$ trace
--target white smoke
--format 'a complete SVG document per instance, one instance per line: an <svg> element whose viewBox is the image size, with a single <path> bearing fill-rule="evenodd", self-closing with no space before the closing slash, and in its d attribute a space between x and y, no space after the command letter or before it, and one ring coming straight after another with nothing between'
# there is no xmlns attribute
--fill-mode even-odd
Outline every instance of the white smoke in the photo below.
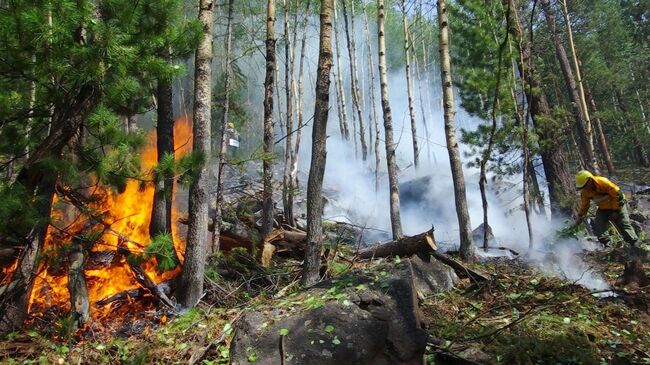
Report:
<svg viewBox="0 0 650 365"><path fill-rule="evenodd" d="M459 238L453 186L445 140L440 81L435 67L430 67L429 75L420 70L421 80L413 73L414 94L420 156L420 167L414 168L405 72L403 68L389 73L389 90L400 182L405 182L424 177L430 177L419 202L403 202L401 216L404 233L408 235L420 233L434 227L437 241L443 249L457 249ZM327 149L327 162L325 174L324 191L331 199L324 209L324 219L350 222L364 228L364 238L368 243L390 238L389 200L382 115L380 102L378 70L375 69L375 97L381 137L379 148L381 158L379 188L375 191L374 156L374 144L366 140L370 148L367 161L361 161L360 147L355 151L354 142L342 139L339 130L335 78L331 77ZM543 212L531 216L535 247L527 256L528 261L550 275L556 275L597 290L608 288L606 281L586 265L579 255L582 250L595 248L576 241L566 241L553 245L554 233L565 224L562 218L548 219L547 214ZM519 207L522 202L522 185L520 176L515 176L496 185L488 180L489 221L498 245L510 248L523 254L528 252L528 233L524 214ZM303 104L304 121L309 123L303 130L299 167L303 185L308 174L311 151L311 131L314 101L315 75L318 56L318 19L312 17L304 31L308 32L304 77ZM239 66L248 76L251 115L256 117L251 128L261 128L264 58L261 50L237 61ZM357 46L357 72L362 89L363 113L367 136L371 116L368 57L373 57L376 66L376 55L367 55L362 16L356 16L354 32ZM464 166L464 172L468 206L473 229L482 223L482 206L478 184L478 169ZM347 113L352 133L353 104L350 89L350 76L344 30L339 28L339 38ZM473 130L486 121L470 116L460 105L460 98L456 97L456 122L460 139L460 129ZM278 41L279 82L281 95L284 100L284 52ZM370 28L373 51L377 50L375 21L370 20ZM423 124L421 99L424 103L427 126ZM282 22L278 21L277 36L282 36ZM297 48L295 72L297 78L299 53ZM293 46L299 48L301 31ZM468 147L460 144L461 152L469 151ZM278 129L276 135L282 136L286 133Z"/></svg>

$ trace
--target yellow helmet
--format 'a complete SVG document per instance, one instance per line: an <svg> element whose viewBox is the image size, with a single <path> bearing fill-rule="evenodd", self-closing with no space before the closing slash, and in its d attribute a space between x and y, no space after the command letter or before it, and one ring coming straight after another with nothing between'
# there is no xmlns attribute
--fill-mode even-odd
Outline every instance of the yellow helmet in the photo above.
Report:
<svg viewBox="0 0 650 365"><path fill-rule="evenodd" d="M577 173L575 177L576 187L578 189L582 189L588 181L589 179L593 178L593 174L590 172L586 170L582 170Z"/></svg>

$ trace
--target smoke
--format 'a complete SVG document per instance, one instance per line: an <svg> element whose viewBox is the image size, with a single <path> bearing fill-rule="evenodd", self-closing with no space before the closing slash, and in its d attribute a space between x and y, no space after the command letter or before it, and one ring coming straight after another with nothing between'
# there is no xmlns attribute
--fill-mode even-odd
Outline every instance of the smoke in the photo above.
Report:
<svg viewBox="0 0 650 365"><path fill-rule="evenodd" d="M417 139L420 151L420 166L416 169L413 165L413 153L405 72L402 66L388 74L390 103L392 111L399 179L402 184L401 219L405 235L413 235L435 227L435 238L442 250L457 249L459 238L453 184L445 140L441 90L437 68L429 64L426 71L420 64L420 78L413 72L414 97L417 122ZM379 155L381 160L377 190L375 186L375 156L374 143L368 141L368 128L375 130L370 95L368 59L372 57L375 66L377 55L367 53L363 17L357 15L354 32L357 48L357 73L362 95L361 107L366 129L366 141L370 149L367 161L362 161L359 143L344 140L339 131L335 76L331 77L327 149L327 162L323 189L329 200L324 209L324 219L353 223L363 228L363 240L368 243L390 239L389 197L378 73L375 68L375 105L380 133ZM531 215L535 245L526 257L527 261L549 275L559 276L593 289L599 290L609 287L599 274L592 271L579 255L583 250L596 248L588 243L568 240L557 243L553 234L566 224L562 217L549 220L546 211ZM524 214L520 208L522 201L522 184L520 176L516 175L500 181L488 182L489 221L495 235L497 245L510 248L523 254L528 252L528 234ZM303 96L303 114L307 125L303 130L299 161L299 169L304 192L311 154L311 131L314 101L315 77L318 55L318 19L312 17L306 29L307 37ZM261 128L261 115L263 84L263 54L255 53L238 61L239 68L248 75L250 114L256 118L251 128ZM482 204L478 186L479 170L465 165L464 172L468 207L473 229L482 223ZM343 76L346 105L351 131L355 110L352 102L347 49L345 45L345 34L341 26L339 34L341 69L332 68ZM460 137L460 129L472 130L487 122L469 115L460 105L460 98L456 97L456 112L457 136ZM278 58L280 94L284 100L284 56ZM377 51L375 21L369 21L373 52ZM460 144L461 155L470 151L470 147ZM297 79L299 52L297 48L295 70ZM415 189L415 197L405 197L409 190ZM286 133L276 129L276 136L282 136ZM284 147L283 143L278 145L280 155ZM490 251L490 255L508 251ZM299 48L299 38L293 46ZM284 114L284 102L279 106ZM277 29L278 38L284 33ZM284 50L278 47L278 52L283 55ZM278 124L276 99L276 128ZM393 49L400 45L387 45Z"/></svg>

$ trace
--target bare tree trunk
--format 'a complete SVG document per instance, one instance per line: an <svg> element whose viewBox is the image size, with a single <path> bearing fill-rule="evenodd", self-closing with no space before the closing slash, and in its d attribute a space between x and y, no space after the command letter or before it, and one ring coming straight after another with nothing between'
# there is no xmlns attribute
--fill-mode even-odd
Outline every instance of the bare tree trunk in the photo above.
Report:
<svg viewBox="0 0 650 365"><path fill-rule="evenodd" d="M337 101L339 125L341 131L341 135L345 140L349 140L349 128L347 122L347 112L345 100L345 94L343 90L343 81L341 73L342 71L340 56L341 50L340 52L339 34L337 25L338 23L338 19L336 6L336 2L334 2L334 35L336 51L336 62L335 69Z"/></svg>
<svg viewBox="0 0 650 365"><path fill-rule="evenodd" d="M427 160L431 163L431 151L430 134L427 122L426 111L426 101L428 98L428 81L423 89L423 80L421 74L421 65L416 55L414 58L415 69L416 73L416 77L418 85L418 94L420 107L420 111L422 116L422 122L424 127L425 133L425 137ZM427 93L427 97L425 97L425 92ZM411 35L411 39L413 38Z"/></svg>
<svg viewBox="0 0 650 365"><path fill-rule="evenodd" d="M374 124L375 130L374 148L375 156L375 191L379 191L379 183L380 155L380 151L379 147L380 143L380 134L378 117L377 113L376 96L375 83L376 83L374 71L373 52L370 37L369 25L365 2L363 2L364 30L368 56L368 66L370 78L370 106L371 110L370 117L372 121L369 125ZM372 143L372 135L368 140Z"/></svg>
<svg viewBox="0 0 650 365"><path fill-rule="evenodd" d="M71 251L68 256L69 260L68 281L68 286L70 295L71 313L77 327L80 327L88 321L90 317L88 292L84 272L84 252L81 242L74 242L71 247Z"/></svg>
<svg viewBox="0 0 650 365"><path fill-rule="evenodd" d="M595 131L607 169L610 176L615 175L615 169L610 154L607 140L603 130L601 121L597 114L597 108L592 94L588 85L586 85L586 96L589 102L590 107L595 115L594 120L594 126Z"/></svg>
<svg viewBox="0 0 650 365"><path fill-rule="evenodd" d="M263 198L262 223L261 232L263 236L269 235L273 227L274 212L273 201L273 158L274 154L273 127L273 102L275 67L276 61L275 48L275 0L268 0L266 29L267 33L266 46L266 69L264 103L264 151L265 155L263 161Z"/></svg>
<svg viewBox="0 0 650 365"><path fill-rule="evenodd" d="M214 223L214 229L211 242L211 249L214 254L220 250L220 239L222 220L223 188L223 175L226 164L227 142L227 134L229 114L229 109L231 89L231 57L232 35L233 7L234 0L228 0L228 11L226 35L225 55L224 64L225 73L224 82L224 101L222 118L221 122L220 139L217 155L217 167L218 165L217 178L215 209L213 221Z"/></svg>
<svg viewBox="0 0 650 365"><path fill-rule="evenodd" d="M348 52L350 61L349 63L351 83L351 92L353 101L353 105L356 111L359 124L359 137L362 154L362 160L366 161L368 152L368 148L365 139L365 126L360 104L360 93L358 85L358 81L356 67L357 64L356 59L356 49L354 37L350 35L350 32L348 24L348 16L346 2L348 0L342 0L344 20L344 27L346 35ZM354 14L351 15L352 31L354 31ZM354 7L354 3L352 3L352 8Z"/></svg>
<svg viewBox="0 0 650 365"><path fill-rule="evenodd" d="M157 124L156 128L157 144L157 160L159 164L163 161L166 155L174 155L174 133L173 104L172 85L171 80L166 80L162 78L158 80L157 93ZM167 232L171 233L172 226L171 217L173 189L174 177L156 176L156 180L151 219L149 229L149 233L152 238L161 233ZM164 50L162 54L166 61L171 62L171 56L169 50Z"/></svg>
<svg viewBox="0 0 650 365"><path fill-rule="evenodd" d="M405 67L408 101L408 107L410 119L412 138L412 144L414 156L414 166L416 170L419 166L419 154L417 136L416 118L414 105L412 75L411 75L410 52L411 43L409 33L410 35L406 7L406 0L402 0L401 4L403 25L404 39Z"/></svg>
<svg viewBox="0 0 650 365"><path fill-rule="evenodd" d="M285 57L285 88L286 110L286 131L284 161L283 180L283 188L282 192L284 219L286 223L292 226L295 224L293 213L293 201L292 196L294 192L291 187L291 162L293 158L293 115L294 79L293 75L294 71L294 59L295 52L289 30L289 17L288 0L283 0L284 14L284 35L285 45L284 49ZM294 23L294 28L298 25Z"/></svg>
<svg viewBox="0 0 650 365"><path fill-rule="evenodd" d="M580 62L578 61L577 50L573 38L573 33L571 23L570 15L567 7L566 0L560 0L567 30L568 39L572 57L579 94L579 106L582 110L584 116L586 140L590 149L591 149L593 161L591 163L596 167L596 159L597 157L595 153L593 138L592 125L588 106L586 100L582 77L580 67ZM594 169L595 172L598 169Z"/></svg>
<svg viewBox="0 0 650 365"><path fill-rule="evenodd" d="M548 26L551 31L556 53L565 81L568 93L573 104L575 104L575 113L577 121L581 154L584 165L593 171L597 173L597 167L595 161L593 150L593 140L591 137L591 128L588 124L588 120L581 105L580 97L578 93L576 81L563 45L556 28L555 15L549 0L540 0L546 19Z"/></svg>
<svg viewBox="0 0 650 365"><path fill-rule="evenodd" d="M179 280L177 296L181 305L185 307L193 307L198 303L203 294L205 263L207 252L208 210L209 203L208 182L209 175L208 162L211 152L211 91L212 36L214 7L213 0L200 0L198 18L203 27L203 34L196 52L195 59L194 92L193 133L193 153L198 154L202 157L202 163L194 173L194 177L189 190L189 219L185 258Z"/></svg>
<svg viewBox="0 0 650 365"><path fill-rule="evenodd" d="M380 78L381 98L383 113L385 137L385 143L390 195L390 211L392 234L394 241L403 237L400 212L399 183L397 173L397 165L395 151L396 146L393 141L393 131L391 110L389 101L386 57L385 22L386 18L384 0L378 0L378 46L379 60L378 64Z"/></svg>
<svg viewBox="0 0 650 365"><path fill-rule="evenodd" d="M464 261L473 259L473 250L469 215L467 205L464 177L462 167L456 135L455 114L455 108L453 92L453 86L451 74L451 64L449 48L449 26L446 7L445 0L438 0L437 5L438 14L439 34L441 77L443 93L444 118L445 122L445 132L454 188L455 202L459 225L460 241L460 254Z"/></svg>
<svg viewBox="0 0 650 365"><path fill-rule="evenodd" d="M301 139L302 129L304 127L302 98L303 92L303 74L305 55L306 42L307 32L303 32L301 43L301 50L298 75L297 98L297 109L298 123L294 151L292 155L290 178L291 185L291 189L295 191L295 190L299 189L299 182L297 177L299 153ZM302 30L306 28L308 20L311 1L307 0L305 11Z"/></svg>
<svg viewBox="0 0 650 365"><path fill-rule="evenodd" d="M322 227L321 223L323 207L322 186L326 162L326 153L327 126L329 107L330 70L332 66L332 48L331 41L333 0L321 0L319 56L316 86L316 98L313 122L311 162L308 181L307 204L307 247L303 267L302 284L309 287L319 281L320 273L320 260L322 240Z"/></svg>

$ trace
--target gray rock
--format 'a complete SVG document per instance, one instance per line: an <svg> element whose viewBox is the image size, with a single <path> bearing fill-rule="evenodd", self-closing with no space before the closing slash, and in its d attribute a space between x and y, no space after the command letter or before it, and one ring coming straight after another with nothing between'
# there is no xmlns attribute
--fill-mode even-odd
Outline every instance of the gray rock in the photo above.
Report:
<svg viewBox="0 0 650 365"><path fill-rule="evenodd" d="M373 271L376 275L366 272L353 272L324 282L307 290L306 294L319 299L330 290L345 295L339 300L330 300L319 308L283 314L279 309L271 313L249 312L236 325L236 333L230 348L232 364L247 364L252 357L256 364L280 364L283 356L285 365L296 364L342 365L347 364L380 365L387 364L422 364L427 337L426 332L421 328L422 318L418 305L418 293L424 295L437 291L450 289L457 279L450 268L426 256L403 260L400 264L387 264Z"/></svg>

